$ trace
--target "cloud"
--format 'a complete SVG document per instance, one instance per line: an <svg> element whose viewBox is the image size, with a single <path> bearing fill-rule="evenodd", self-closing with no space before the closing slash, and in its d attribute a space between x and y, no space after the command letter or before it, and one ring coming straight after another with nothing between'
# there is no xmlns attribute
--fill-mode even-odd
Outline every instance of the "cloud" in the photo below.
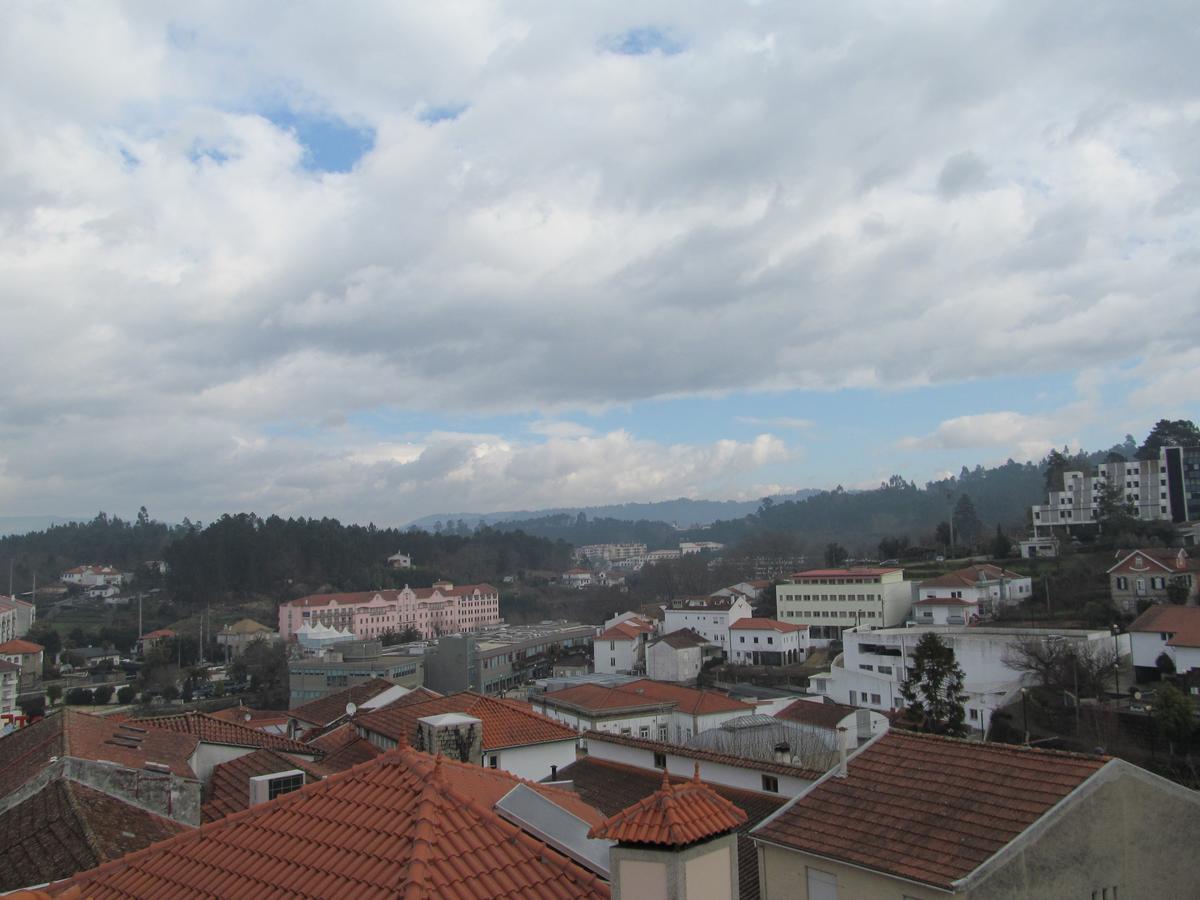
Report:
<svg viewBox="0 0 1200 900"><path fill-rule="evenodd" d="M374 493L338 481L357 466L411 466L440 484L470 484L512 452L522 461L561 437L582 442L552 462L582 472L599 436L547 428L530 444L424 443L438 417L466 431L496 415L564 423L582 411L666 398L760 391L898 390L997 377L1071 372L1083 363L1130 367L1187 354L1199 327L1195 143L1200 104L1184 6L1152 14L1118 3L999 9L917 3L899 20L849 6L664 4L630 15L609 3L561 10L459 1L444 4L302 8L289 17L249 3L111 7L10 5L0 12L0 359L0 508L75 509L151 493L180 512L194 503L277 502L284 508L376 509ZM354 434L345 423L370 415L421 422L414 434ZM1022 446L1061 434L1045 422L1024 425ZM713 430L688 446L705 459L720 455ZM412 463L384 458L389 451L412 444L425 447ZM683 463L666 441L650 457ZM410 477L398 489L434 502ZM528 480L501 481L518 502ZM462 483L438 473L453 461ZM1146 67L1146 52L1173 65ZM652 491L657 476L628 482Z"/></svg>
<svg viewBox="0 0 1200 900"><path fill-rule="evenodd" d="M923 437L905 437L896 443L900 449L932 449L951 450L999 448L1010 450L1015 458L1023 460L1039 458L1054 447L1069 443L1080 444L1077 438L1072 441L1060 438L1063 426L1052 418L1027 415L1011 411L1002 411L955 417L941 422L933 432Z"/></svg>

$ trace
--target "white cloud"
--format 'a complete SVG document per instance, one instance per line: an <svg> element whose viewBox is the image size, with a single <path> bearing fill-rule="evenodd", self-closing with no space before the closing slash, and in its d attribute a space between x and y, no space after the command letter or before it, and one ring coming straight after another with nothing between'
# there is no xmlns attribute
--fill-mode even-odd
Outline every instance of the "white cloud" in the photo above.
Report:
<svg viewBox="0 0 1200 900"><path fill-rule="evenodd" d="M1012 411L1002 411L956 417L942 421L932 433L922 437L906 437L896 443L900 449L947 449L952 450L1001 448L1011 450L1012 457L1021 460L1039 459L1056 446L1079 445L1079 438L1067 439L1061 437L1064 425L1053 417L1032 416Z"/></svg>

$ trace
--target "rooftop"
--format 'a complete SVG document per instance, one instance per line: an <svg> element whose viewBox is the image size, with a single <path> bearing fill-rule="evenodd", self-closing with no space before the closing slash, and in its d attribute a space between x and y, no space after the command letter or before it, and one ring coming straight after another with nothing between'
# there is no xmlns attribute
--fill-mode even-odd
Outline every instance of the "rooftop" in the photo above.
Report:
<svg viewBox="0 0 1200 900"><path fill-rule="evenodd" d="M805 700L799 700L778 711L775 717L782 720L831 730L836 729L847 716L856 715L858 711L855 707L827 701L823 702L816 702Z"/></svg>
<svg viewBox="0 0 1200 900"><path fill-rule="evenodd" d="M23 801L0 814L0 891L9 891L57 880L140 849L186 830L186 826L159 816L72 781L59 781L49 783Z"/></svg>
<svg viewBox="0 0 1200 900"><path fill-rule="evenodd" d="M664 770L659 790L617 813L589 831L588 837L612 840L625 844L667 847L682 847L735 830L748 819L745 812L701 782L697 763L693 780L673 783Z"/></svg>
<svg viewBox="0 0 1200 900"><path fill-rule="evenodd" d="M542 702L567 705L586 712L599 712L618 709L642 708L673 704L677 710L694 715L703 715L720 712L753 712L753 706L731 698L724 694L646 679L640 679L626 683L609 686L597 684L582 684L541 695Z"/></svg>
<svg viewBox="0 0 1200 900"><path fill-rule="evenodd" d="M251 896L284 895L429 898L600 898L610 897L607 883L499 816L478 793L479 768L401 748L370 762L102 866L49 887L53 895L75 888L89 898L198 895Z"/></svg>
<svg viewBox="0 0 1200 900"><path fill-rule="evenodd" d="M0 654L30 654L45 651L43 645L20 639L11 639L0 644Z"/></svg>
<svg viewBox="0 0 1200 900"><path fill-rule="evenodd" d="M393 687L393 683L382 678L371 678L349 688L306 703L289 710L289 715L298 720L320 726L330 724L346 715L346 707L348 703L361 704Z"/></svg>
<svg viewBox="0 0 1200 900"><path fill-rule="evenodd" d="M135 719L126 724L143 727L149 730L177 732L194 736L204 743L256 748L264 748L307 755L319 755L319 751L284 736L259 730L242 723L228 721L209 714L194 711L170 715Z"/></svg>
<svg viewBox="0 0 1200 900"><path fill-rule="evenodd" d="M1173 635L1167 642L1168 646L1200 647L1200 607L1192 606L1162 605L1151 605L1126 629L1131 632L1169 633Z"/></svg>
<svg viewBox="0 0 1200 900"><path fill-rule="evenodd" d="M655 644L665 644L675 649L685 649L695 647L704 647L713 643L692 629L680 629L661 636L650 643Z"/></svg>
<svg viewBox="0 0 1200 900"><path fill-rule="evenodd" d="M890 568L870 567L863 567L859 568L836 568L814 569L793 573L791 577L795 579L827 578L834 577L879 577L884 575L904 571L899 567Z"/></svg>
<svg viewBox="0 0 1200 900"><path fill-rule="evenodd" d="M824 772L786 763L755 759L708 750L613 733L590 730L584 734L590 745L594 741L604 742L687 758L698 761L703 761L761 772L776 774L815 782Z"/></svg>
<svg viewBox="0 0 1200 900"><path fill-rule="evenodd" d="M261 749L214 766L209 780L204 789L201 811L202 821L206 823L218 820L226 816L249 808L249 785L252 777L298 769L306 773L306 782L320 780L326 773L314 767L307 760L265 749Z"/></svg>
<svg viewBox="0 0 1200 900"><path fill-rule="evenodd" d="M440 583L428 588L383 589L371 591L336 593L310 595L285 602L285 606L296 608L323 607L331 605L345 606L350 605L356 606L369 604L377 595L386 601L396 601L400 592L409 591L419 600L432 599L435 595L443 597L456 597L469 596L477 593L496 594L498 589L487 583L456 585Z"/></svg>
<svg viewBox="0 0 1200 900"><path fill-rule="evenodd" d="M468 690L442 697L407 704L395 703L358 717L355 722L360 731L372 732L403 744L413 744L419 728L418 720L425 717L448 713L464 713L480 720L483 728L482 743L484 751L542 743L575 740L577 736L575 731L531 709L529 705L518 701L486 696Z"/></svg>
<svg viewBox="0 0 1200 900"><path fill-rule="evenodd" d="M653 633L655 627L651 625L629 620L618 623L602 632L597 639L602 640L635 640L644 635Z"/></svg>
<svg viewBox="0 0 1200 900"><path fill-rule="evenodd" d="M748 617L734 622L730 627L737 630L771 630L782 633L789 633L807 630L809 626L782 622L770 618Z"/></svg>
<svg viewBox="0 0 1200 900"><path fill-rule="evenodd" d="M1002 578L1007 579L1021 579L1029 577L988 564L979 564L950 572L934 578L925 580L920 583L921 589L941 587L951 588L974 587L981 583L998 581Z"/></svg>
<svg viewBox="0 0 1200 900"><path fill-rule="evenodd" d="M976 870L1105 765L1108 758L891 731L871 742L849 759L847 777L826 776L784 809L751 833L757 839L946 889Z"/></svg>

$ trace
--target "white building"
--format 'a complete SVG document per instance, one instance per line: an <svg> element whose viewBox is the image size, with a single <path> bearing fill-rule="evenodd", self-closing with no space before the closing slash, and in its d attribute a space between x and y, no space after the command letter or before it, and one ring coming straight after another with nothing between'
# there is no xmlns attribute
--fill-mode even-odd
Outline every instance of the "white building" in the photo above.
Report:
<svg viewBox="0 0 1200 900"><path fill-rule="evenodd" d="M561 576L560 581L564 586L578 590L583 589L592 585L594 581L594 576L592 570L577 567L566 570Z"/></svg>
<svg viewBox="0 0 1200 900"><path fill-rule="evenodd" d="M5 659L0 659L0 734L4 734L6 726L11 725L15 716L20 713L16 701L18 696L21 668L18 664Z"/></svg>
<svg viewBox="0 0 1200 900"><path fill-rule="evenodd" d="M920 582L918 592L920 600L940 598L975 600L980 612L991 615L1001 608L1018 604L1032 597L1032 581L1030 577L988 564L977 564Z"/></svg>
<svg viewBox="0 0 1200 900"><path fill-rule="evenodd" d="M25 636L31 628L36 616L36 611L33 604L18 599L14 597L0 595L0 643Z"/></svg>
<svg viewBox="0 0 1200 900"><path fill-rule="evenodd" d="M1053 558L1059 555L1058 539L1051 537L1041 537L1035 536L1028 539L1024 539L1018 542L1020 556L1025 559L1042 558Z"/></svg>
<svg viewBox="0 0 1200 900"><path fill-rule="evenodd" d="M651 680L681 683L693 683L697 678L706 659L706 654L718 654L718 648L701 635L690 629L681 629L652 640L646 647L646 673Z"/></svg>
<svg viewBox="0 0 1200 900"><path fill-rule="evenodd" d="M724 548L724 544L719 542L709 541L699 541L695 542L681 542L679 546L681 556L694 555L706 552L718 552Z"/></svg>
<svg viewBox="0 0 1200 900"><path fill-rule="evenodd" d="M681 558L682 554L680 550L676 549L661 549L648 552L645 557L645 562L650 563L669 560L675 560Z"/></svg>
<svg viewBox="0 0 1200 900"><path fill-rule="evenodd" d="M748 617L740 619L731 625L729 658L734 664L771 666L801 663L807 656L809 647L808 626L782 622L767 618Z"/></svg>
<svg viewBox="0 0 1200 900"><path fill-rule="evenodd" d="M686 597L674 599L664 610L663 634L684 629L692 629L709 641L715 644L727 654L730 646L730 628L735 621L753 616L751 605L745 597L740 595L732 597Z"/></svg>
<svg viewBox="0 0 1200 900"><path fill-rule="evenodd" d="M121 572L108 565L83 565L71 568L62 573L60 580L65 583L89 587L100 585L114 585L119 586L132 579L132 574Z"/></svg>
<svg viewBox="0 0 1200 900"><path fill-rule="evenodd" d="M881 710L899 710L905 706L901 689L914 648L925 633L934 632L954 651L956 661L963 671L968 726L976 730L987 730L993 712L1009 704L1023 685L1031 684L1030 677L1005 665L1015 644L1028 638L1064 640L1082 645L1102 642L1099 646L1112 646L1114 639L1108 631L1061 630L972 627L917 626L876 630L849 630L843 633L844 652L835 659L830 671L810 678L810 689L839 703ZM1123 653L1128 647L1127 636L1121 636L1127 640L1118 643Z"/></svg>
<svg viewBox="0 0 1200 900"><path fill-rule="evenodd" d="M838 734L844 731L848 748L859 747L873 737L887 731L891 725L885 713L874 710L835 703L827 698L807 697L794 702L776 712L775 717L782 720L826 731L831 741ZM832 746L841 746L835 742Z"/></svg>
<svg viewBox="0 0 1200 900"><path fill-rule="evenodd" d="M598 674L627 674L640 673L645 670L645 649L648 638L654 633L654 625L648 621L635 616L618 622L600 633L596 638L593 645L594 659L594 671Z"/></svg>
<svg viewBox="0 0 1200 900"><path fill-rule="evenodd" d="M749 601L754 602L760 599L764 590L772 584L770 580L756 580L754 581L745 581L713 591L711 596L735 596L739 594L746 596Z"/></svg>
<svg viewBox="0 0 1200 900"><path fill-rule="evenodd" d="M977 599L964 599L945 597L931 597L913 602L913 618L917 625L964 625L973 624L978 621L980 604Z"/></svg>
<svg viewBox="0 0 1200 900"><path fill-rule="evenodd" d="M862 625L875 628L902 625L909 615L914 597L914 582L904 581L902 568L852 568L848 569L815 569L793 574L788 582L776 586L777 616L782 621L809 626L809 639L813 647L825 647L831 641L839 639L844 630Z"/></svg>
<svg viewBox="0 0 1200 900"><path fill-rule="evenodd" d="M1193 669L1200 669L1200 606L1153 605L1144 611L1128 628L1131 645L1132 660L1138 680L1156 677L1158 673L1158 658L1164 654L1171 659L1177 673L1181 674Z"/></svg>
<svg viewBox="0 0 1200 900"><path fill-rule="evenodd" d="M575 551L576 558L586 560L593 565L600 562L615 563L632 563L639 565L645 561L647 550L645 543L628 542L630 543L611 543L579 546Z"/></svg>
<svg viewBox="0 0 1200 900"><path fill-rule="evenodd" d="M408 569L413 567L412 556L402 552L398 552L387 558L387 562L392 569Z"/></svg>

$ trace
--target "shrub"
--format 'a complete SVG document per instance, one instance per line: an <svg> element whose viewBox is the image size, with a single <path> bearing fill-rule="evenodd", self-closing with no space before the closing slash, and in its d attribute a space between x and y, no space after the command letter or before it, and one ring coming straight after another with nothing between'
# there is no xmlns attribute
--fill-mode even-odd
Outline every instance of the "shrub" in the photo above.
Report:
<svg viewBox="0 0 1200 900"><path fill-rule="evenodd" d="M69 690L66 695L66 702L71 705L89 705L93 703L93 696L91 691L83 688L76 687Z"/></svg>
<svg viewBox="0 0 1200 900"><path fill-rule="evenodd" d="M137 694L136 688L131 685L125 685L118 689L117 694L117 701L121 704L129 704L133 702Z"/></svg>
<svg viewBox="0 0 1200 900"><path fill-rule="evenodd" d="M97 687L93 691L93 702L97 705L104 705L110 703L113 693L113 688L109 685L102 685Z"/></svg>

